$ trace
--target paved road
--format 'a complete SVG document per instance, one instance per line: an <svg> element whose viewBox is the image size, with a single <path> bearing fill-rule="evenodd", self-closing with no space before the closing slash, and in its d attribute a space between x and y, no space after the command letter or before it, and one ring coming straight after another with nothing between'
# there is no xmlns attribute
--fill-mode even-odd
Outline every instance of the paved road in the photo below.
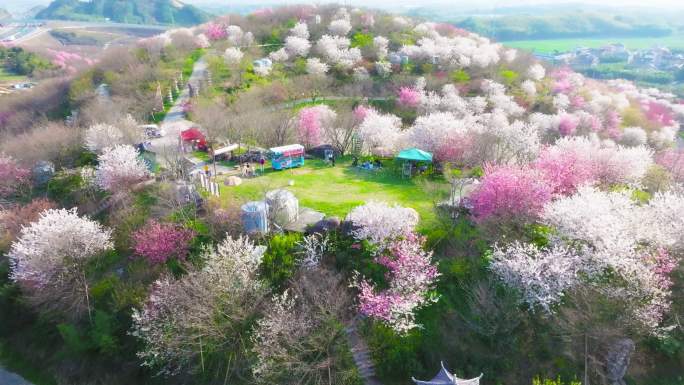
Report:
<svg viewBox="0 0 684 385"><path fill-rule="evenodd" d="M0 384L5 385L33 385L18 375L7 371L0 367Z"/></svg>
<svg viewBox="0 0 684 385"><path fill-rule="evenodd" d="M166 156L172 156L179 152L179 136L181 131L197 125L197 124L186 119L183 110L183 104L190 99L189 90L186 86L166 115L161 125L165 132L165 136L151 140L151 150L161 156L162 160ZM207 67L205 57L201 57L195 64L192 73L188 82L192 85L194 89L198 89L198 84L203 80Z"/></svg>

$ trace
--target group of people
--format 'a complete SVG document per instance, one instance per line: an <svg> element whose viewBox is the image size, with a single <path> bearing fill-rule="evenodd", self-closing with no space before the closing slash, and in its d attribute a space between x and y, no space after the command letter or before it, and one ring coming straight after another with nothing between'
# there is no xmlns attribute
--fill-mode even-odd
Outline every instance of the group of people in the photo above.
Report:
<svg viewBox="0 0 684 385"><path fill-rule="evenodd" d="M246 162L241 164L240 165L240 173L242 177L252 177L257 175L257 166L252 166L252 162ZM265 157L260 157L258 161L260 171L263 175L265 163Z"/></svg>
<svg viewBox="0 0 684 385"><path fill-rule="evenodd" d="M383 166L382 162L378 159L375 159L371 161L368 160L363 162L360 166L359 163L359 158L355 155L352 162L352 167L359 167L363 169L370 170L377 169L381 169Z"/></svg>

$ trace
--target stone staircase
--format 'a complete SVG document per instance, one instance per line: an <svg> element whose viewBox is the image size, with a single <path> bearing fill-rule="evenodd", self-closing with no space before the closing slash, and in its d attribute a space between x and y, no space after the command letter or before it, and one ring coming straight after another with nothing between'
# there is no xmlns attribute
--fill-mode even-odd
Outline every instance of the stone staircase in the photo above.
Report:
<svg viewBox="0 0 684 385"><path fill-rule="evenodd" d="M363 380L365 385L382 385L375 376L375 371L368 347L360 335L357 328L357 319L355 318L345 329L346 336L352 353L354 362Z"/></svg>

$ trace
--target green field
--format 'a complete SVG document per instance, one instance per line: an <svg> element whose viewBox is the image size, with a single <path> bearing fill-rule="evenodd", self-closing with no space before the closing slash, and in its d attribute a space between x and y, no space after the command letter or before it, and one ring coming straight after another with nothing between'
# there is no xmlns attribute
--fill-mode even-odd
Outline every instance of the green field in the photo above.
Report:
<svg viewBox="0 0 684 385"><path fill-rule="evenodd" d="M26 76L11 74L13 73L8 73L4 68L0 66L0 84L11 84L20 82L28 80Z"/></svg>
<svg viewBox="0 0 684 385"><path fill-rule="evenodd" d="M684 34L678 34L665 37L641 38L624 38L568 39L530 40L506 41L501 43L507 46L532 51L543 54L554 53L554 51L562 52L571 50L579 46L583 46L591 48L596 48L613 43L624 43L628 49L643 49L652 47L656 45L662 45L672 49L680 49L684 50Z"/></svg>
<svg viewBox="0 0 684 385"><path fill-rule="evenodd" d="M421 215L421 227L426 226L435 218L434 206L435 200L448 190L448 185L441 178L432 180L426 177L419 177L411 179L401 179L400 170L391 166L392 161L385 161L385 169L377 171L362 170L350 167L352 162L348 159L343 161L338 161L334 168L319 160L308 161L304 167L282 171L266 170L264 175L244 180L242 185L234 187L230 186L221 186L222 197L235 198L242 200L262 200L265 192L278 188L286 188L294 193L299 200L300 206L312 208L328 215L333 215L342 218L354 207L369 201L383 201L413 208ZM290 180L295 181L293 186L287 185Z"/></svg>

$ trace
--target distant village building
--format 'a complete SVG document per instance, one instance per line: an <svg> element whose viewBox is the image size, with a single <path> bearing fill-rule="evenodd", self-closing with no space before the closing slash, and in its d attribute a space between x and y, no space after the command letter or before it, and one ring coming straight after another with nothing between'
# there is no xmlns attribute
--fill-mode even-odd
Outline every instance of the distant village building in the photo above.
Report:
<svg viewBox="0 0 684 385"><path fill-rule="evenodd" d="M539 53L534 55L538 58L552 62L554 64L566 65L578 67L594 67L601 64L620 63L626 63L629 67L637 69L657 70L670 72L679 70L684 68L684 54L674 53L666 47L658 46L647 49L631 51L623 44L619 43L614 43L598 48L578 47L571 51L559 53L552 56Z"/></svg>

